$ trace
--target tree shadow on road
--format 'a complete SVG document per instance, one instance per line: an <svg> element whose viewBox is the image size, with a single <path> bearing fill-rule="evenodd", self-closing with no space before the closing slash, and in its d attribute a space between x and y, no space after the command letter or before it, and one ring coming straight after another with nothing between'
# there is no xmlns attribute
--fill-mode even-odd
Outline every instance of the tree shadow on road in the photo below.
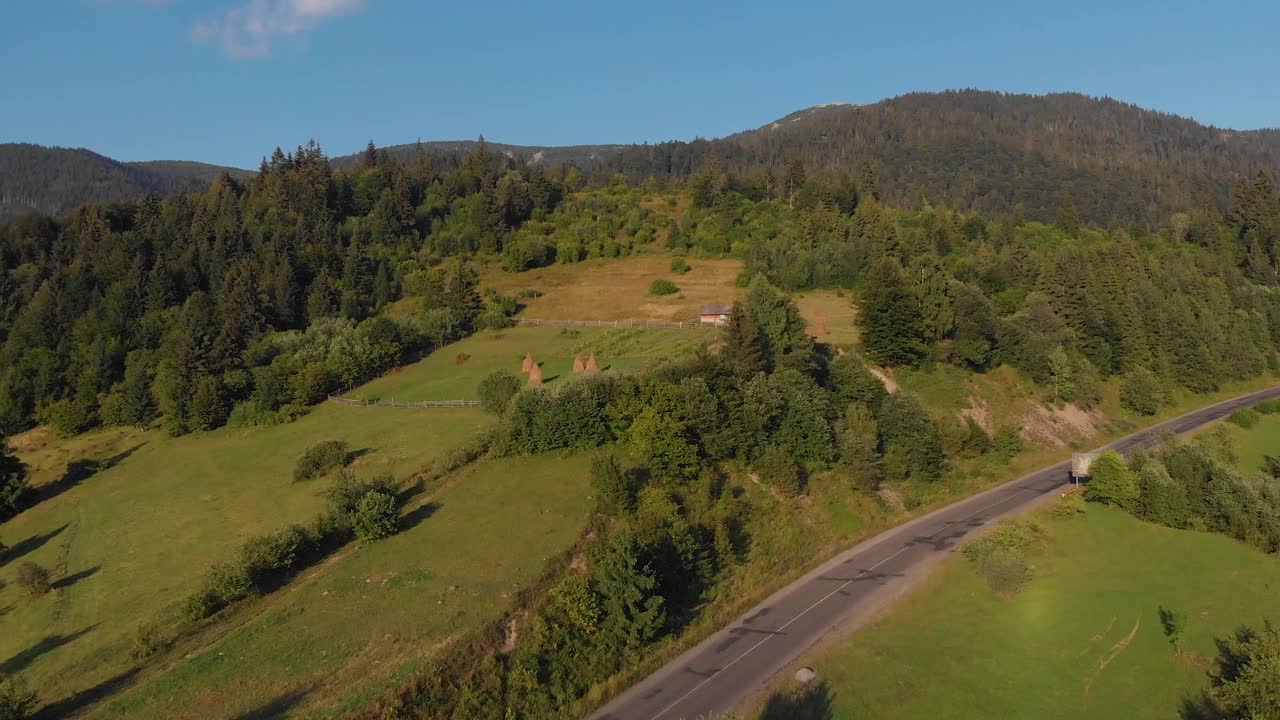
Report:
<svg viewBox="0 0 1280 720"><path fill-rule="evenodd" d="M833 720L833 695L828 684L824 679L809 684L773 693L766 702L759 720Z"/></svg>

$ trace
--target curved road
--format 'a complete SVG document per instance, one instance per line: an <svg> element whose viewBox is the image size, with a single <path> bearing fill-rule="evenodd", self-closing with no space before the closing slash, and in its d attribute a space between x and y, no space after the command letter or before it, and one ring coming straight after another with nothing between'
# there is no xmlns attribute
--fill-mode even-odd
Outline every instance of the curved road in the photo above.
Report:
<svg viewBox="0 0 1280 720"><path fill-rule="evenodd" d="M627 691L589 717L593 720L693 720L733 709L837 625L856 628L905 591L972 532L1001 517L1017 513L1058 492L1069 479L1070 461L1064 461L935 511L872 538L844 552L783 589ZM1101 448L1127 452L1137 447L1150 445L1164 435L1187 432L1266 398L1280 397L1280 386L1239 397L1197 410L1125 437Z"/></svg>

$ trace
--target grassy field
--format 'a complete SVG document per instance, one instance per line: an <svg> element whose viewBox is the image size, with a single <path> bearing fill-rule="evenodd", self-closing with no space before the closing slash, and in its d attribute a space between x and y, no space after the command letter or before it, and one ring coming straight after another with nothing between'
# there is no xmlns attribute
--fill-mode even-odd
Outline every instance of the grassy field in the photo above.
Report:
<svg viewBox="0 0 1280 720"><path fill-rule="evenodd" d="M289 425L246 430L226 429L172 439L160 431L104 430L66 441L27 436L17 442L38 483L58 482L59 493L4 524L3 540L15 549L5 556L6 576L24 559L40 563L62 578L50 595L29 603L12 583L0 591L0 657L9 658L4 668L23 671L48 699L57 699L113 676L128 664L127 647L138 623L151 618L187 593L213 561L225 559L244 538L311 517L322 505L322 483L291 483L293 462L308 445L325 438L344 439L362 454L354 464L358 475L391 472L403 478L489 421L477 410L412 411L393 409L360 410L327 404ZM87 476L68 465L84 458L104 460L111 466Z"/></svg>
<svg viewBox="0 0 1280 720"><path fill-rule="evenodd" d="M1233 438L1233 446L1236 452L1239 469L1250 473L1260 471L1264 457L1280 455L1280 415L1263 415L1256 426L1248 430L1239 427L1231 423L1223 422L1223 426L1229 429Z"/></svg>
<svg viewBox="0 0 1280 720"><path fill-rule="evenodd" d="M1119 718L1133 720L1176 717L1182 700L1205 684L1204 662L1215 654L1213 639L1244 623L1258 623L1278 610L1272 589L1280 582L1280 560L1223 537L1147 525L1117 511L1092 507L1086 517L1062 520L1041 516L1053 535L1051 546L1036 559L1036 578L1013 599L999 599L961 557L955 556L884 618L845 641L806 660L828 683L830 703L815 700L816 709L794 718L1022 718ZM1163 605L1188 615L1182 656L1175 655L1161 630L1157 611Z"/></svg>
<svg viewBox="0 0 1280 720"><path fill-rule="evenodd" d="M423 510L411 513L407 529L388 540L356 547L262 602L268 607L252 620L175 667L153 677L91 715L96 718L330 717L371 697L393 679L408 673L432 647L496 617L520 587L535 579L549 558L570 546L583 527L589 504L587 486L589 455L485 460L453 475Z"/></svg>
<svg viewBox="0 0 1280 720"><path fill-rule="evenodd" d="M520 300L527 306L521 316L541 319L697 321L698 308L706 303L733 303L746 291L735 284L743 265L739 260L689 258L690 271L682 274L670 272L671 255L661 253L606 260L590 260L579 263L555 265L519 273L506 273L495 264L484 267L481 272L481 284L508 294L532 288L542 293L541 297ZM648 294L650 283L659 278L671 279L681 290L676 294L659 297Z"/></svg>
<svg viewBox="0 0 1280 720"><path fill-rule="evenodd" d="M718 336L713 328L659 329L633 328L563 328L544 326L521 326L500 331L485 331L432 354L420 362L397 370L348 394L358 398L408 400L476 399L479 382L494 370L504 369L519 373L525 353L532 354L542 367L545 383L554 383L570 376L575 354L595 352L604 371L628 370L695 348ZM463 363L457 363L461 353L467 356Z"/></svg>
<svg viewBox="0 0 1280 720"><path fill-rule="evenodd" d="M3 557L7 576L24 559L49 567L61 579L51 595L29 603L12 583L0 589L0 654L6 671L23 671L46 700L60 701L119 677L132 665L127 652L138 624L169 614L213 562L226 559L245 538L312 517L322 506L324 482L291 483L292 465L305 448L322 439L342 439L360 454L353 467L360 476L389 472L402 480L493 421L477 409L354 408L326 403L294 423L270 428L226 429L172 439L160 430L108 429L66 440L40 429L13 439L15 448L31 468L34 485L54 487L53 496L3 525L0 538L15 549ZM357 692L369 679L400 671L406 657L497 612L509 587L527 580L577 533L584 503L579 460L551 457L521 463L489 462L463 471L431 517L404 535L331 561L325 570L270 598L270 610L208 649L117 700L108 716L207 717L212 709L232 705L248 710L286 695L315 709ZM699 345L715 335L713 330L575 329L525 327L475 336L355 391L358 396L404 399L474 399L479 379L497 367L517 369L525 351L535 353L551 383L568 374L574 353L595 351L608 370L629 369ZM447 603L466 597L464 615L424 614L405 598L425 591ZM346 598L365 579L376 576L380 593ZM234 651L259 660L250 665L226 662ZM483 503L503 511L479 517Z"/></svg>
<svg viewBox="0 0 1280 720"><path fill-rule="evenodd" d="M811 290L794 296L797 306L807 323L809 332L822 342L841 347L855 347L860 345L860 335L857 325L857 312L849 293L830 290Z"/></svg>

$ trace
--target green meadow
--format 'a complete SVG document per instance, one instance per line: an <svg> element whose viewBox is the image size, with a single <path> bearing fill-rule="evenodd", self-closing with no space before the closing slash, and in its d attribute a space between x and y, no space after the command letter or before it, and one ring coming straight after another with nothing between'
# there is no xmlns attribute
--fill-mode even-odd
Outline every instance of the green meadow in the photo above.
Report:
<svg viewBox="0 0 1280 720"><path fill-rule="evenodd" d="M958 553L877 621L804 660L826 681L805 691L788 681L778 684L771 703L756 710L761 720L824 720L1024 717L1045 718L1112 718L1132 720L1178 717L1183 701L1197 695L1207 684L1206 670L1216 653L1215 641L1242 624L1256 625L1279 616L1280 559L1225 537L1146 524L1120 511L1090 505L1086 515L1062 518L1041 510L1033 516L1050 531L1051 541L1034 555L1034 579L1012 598L1000 598ZM1227 422L1242 471L1256 471L1264 455L1280 452L1280 416L1265 416L1249 431ZM1177 653L1162 632L1158 612L1162 606L1186 614L1187 624Z"/></svg>
<svg viewBox="0 0 1280 720"><path fill-rule="evenodd" d="M305 448L323 439L345 440L356 454L352 469L358 477L389 473L404 481L494 422L475 408L364 408L325 403L289 425L225 429L173 438L160 430L106 429L64 440L41 428L13 439L16 451L30 466L32 482L51 496L3 525L0 540L10 546L0 570L9 580L18 564L29 559L53 571L54 592L30 602L12 581L0 588L0 656L5 671L25 674L54 715L90 710L93 717L188 718L330 714L370 697L419 663L435 646L500 614L518 588L535 578L549 559L572 545L582 527L588 504L586 455L483 460L433 482L409 503L403 532L383 542L348 546L288 584L197 634L168 655L138 664L128 654L140 624L174 622L181 599L196 586L212 563L228 559L246 538L309 519L323 507L328 479L292 483L292 467ZM574 353L595 351L605 372L624 371L697 346L714 336L713 331L522 327L476 335L353 391L356 396L404 399L474 398L479 380L498 367L517 370L524 354L532 351L552 384L568 378Z"/></svg>
<svg viewBox="0 0 1280 720"><path fill-rule="evenodd" d="M347 396L362 399L403 400L432 400L477 399L477 386L485 376L497 370L507 370L519 374L525 354L531 354L542 369L545 385L561 382L571 377L575 355L596 353L601 370L619 372L628 370L696 348L717 337L716 330L711 328L564 328L548 326L519 326L498 331L484 331L441 350L416 363L392 372L351 392Z"/></svg>

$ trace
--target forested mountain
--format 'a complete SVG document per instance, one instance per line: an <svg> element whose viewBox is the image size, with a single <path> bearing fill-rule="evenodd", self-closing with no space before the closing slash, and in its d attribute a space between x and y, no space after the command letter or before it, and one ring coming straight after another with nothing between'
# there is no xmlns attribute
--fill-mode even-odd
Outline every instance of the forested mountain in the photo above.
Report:
<svg viewBox="0 0 1280 720"><path fill-rule="evenodd" d="M134 200L150 192L167 195L186 190L203 189L223 171L242 179L250 174L246 171L187 161L120 162L81 148L54 148L22 143L0 144L0 222L12 220L25 211L32 210L56 216L83 204L110 201Z"/></svg>
<svg viewBox="0 0 1280 720"><path fill-rule="evenodd" d="M1101 224L1143 222L1155 225L1173 211L1201 204L1207 189L1218 206L1224 205L1234 181L1280 167L1280 130L1234 131L1205 126L1188 119L1113 100L1068 93L1037 96L966 90L937 93L914 93L863 106L833 104L802 110L758 129L711 141L700 140L630 147L611 164L628 175L689 175L713 152L728 169L751 176L758 192L777 195L787 163L799 159L808 170L857 176L868 162L886 189L881 199L891 205L913 207L928 202L987 213L1008 213L1021 204L1027 218L1049 220L1068 195L1084 219Z"/></svg>
<svg viewBox="0 0 1280 720"><path fill-rule="evenodd" d="M488 151L514 160L551 166L567 164L590 169L604 166L629 146L625 145L526 146L486 142ZM432 141L390 146L378 149L383 156L405 163L411 163L420 156L424 156L439 164L456 167L463 157L476 151L480 141ZM333 158L331 162L335 169L349 168L361 161L361 153Z"/></svg>

